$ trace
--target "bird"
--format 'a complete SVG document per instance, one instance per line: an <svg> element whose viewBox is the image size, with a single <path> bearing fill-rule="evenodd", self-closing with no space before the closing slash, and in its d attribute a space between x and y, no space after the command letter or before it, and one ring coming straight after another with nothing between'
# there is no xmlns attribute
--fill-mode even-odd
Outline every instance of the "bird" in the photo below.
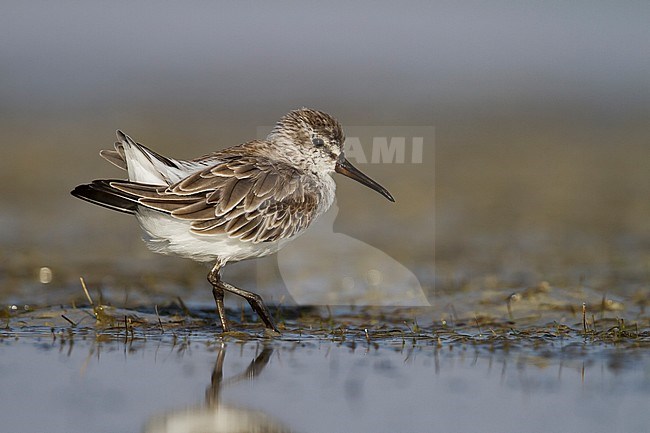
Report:
<svg viewBox="0 0 650 433"><path fill-rule="evenodd" d="M347 160L344 153L345 136L341 124L332 116L322 111L303 107L289 112L280 119L265 139L258 139L210 153L194 159L174 159L160 155L118 130L114 150L101 150L99 156L128 173L127 179L100 179L78 186L71 191L72 196L106 208L135 216L144 232L143 239L149 249L158 253L176 255L211 265L207 278L211 287L223 333L230 332L231 326L226 317L224 296L226 292L245 298L269 331L280 333L269 311L260 295L232 285L222 279L222 271L226 264L266 256L274 253L301 234L330 208L335 199L336 185L332 175L339 173L372 189L391 201L396 201L389 191L363 173Z"/></svg>

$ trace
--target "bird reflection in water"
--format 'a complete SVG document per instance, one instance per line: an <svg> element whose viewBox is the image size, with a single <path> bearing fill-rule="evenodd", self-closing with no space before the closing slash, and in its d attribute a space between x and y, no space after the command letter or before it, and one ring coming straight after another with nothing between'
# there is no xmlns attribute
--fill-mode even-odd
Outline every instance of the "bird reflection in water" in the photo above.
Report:
<svg viewBox="0 0 650 433"><path fill-rule="evenodd" d="M223 369L226 351L226 346L221 346L217 352L217 357L211 378L210 386L206 390L205 404L197 407L171 411L154 417L148 422L144 429L145 433L170 433L181 432L192 433L196 432L209 433L255 433L259 432L272 433L291 433L290 429L268 415L259 411L222 404L220 400L221 388L244 380L253 380L259 375L268 363L273 352L272 348L265 346L262 351L250 364L243 373L224 380Z"/></svg>

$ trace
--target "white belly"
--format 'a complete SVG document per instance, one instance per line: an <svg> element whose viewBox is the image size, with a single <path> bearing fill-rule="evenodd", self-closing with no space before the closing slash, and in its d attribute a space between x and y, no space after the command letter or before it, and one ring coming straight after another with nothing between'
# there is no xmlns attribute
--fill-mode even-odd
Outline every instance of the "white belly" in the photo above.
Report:
<svg viewBox="0 0 650 433"><path fill-rule="evenodd" d="M275 253L283 246L294 238L286 239L274 242L265 242L255 243L230 237L226 234L220 235L198 235L190 231L190 222L176 219L166 214L156 211L141 208L136 215L141 226L145 233L143 238L149 249L155 252L165 254L172 254L202 262L209 262L214 261L218 258L223 261L239 261L251 258L261 257Z"/></svg>

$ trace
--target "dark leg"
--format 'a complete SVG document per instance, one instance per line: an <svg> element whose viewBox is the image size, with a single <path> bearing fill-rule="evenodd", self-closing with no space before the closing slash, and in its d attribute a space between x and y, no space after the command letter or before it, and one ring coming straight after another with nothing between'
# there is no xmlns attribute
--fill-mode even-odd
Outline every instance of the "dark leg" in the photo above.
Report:
<svg viewBox="0 0 650 433"><path fill-rule="evenodd" d="M277 328L270 313L259 295L233 286L228 283L221 281L220 283L223 289L227 291L238 295L244 298L248 301L252 308L259 316L262 320L267 328L271 329L278 333L280 332Z"/></svg>
<svg viewBox="0 0 650 433"><path fill-rule="evenodd" d="M228 332L230 329L225 313L224 300L224 291L230 292L246 299L253 309L259 316L267 328L279 333L277 328L270 313L259 295L236 287L221 280L220 271L224 263L218 260L208 275L208 281L213 285L213 294L217 307L217 311L220 317L222 327L224 332Z"/></svg>
<svg viewBox="0 0 650 433"><path fill-rule="evenodd" d="M224 302L224 290L221 284L220 277L220 272L222 264L219 260L217 262L209 273L207 278L213 287L212 291L215 301L223 332L229 332L230 328L226 316Z"/></svg>

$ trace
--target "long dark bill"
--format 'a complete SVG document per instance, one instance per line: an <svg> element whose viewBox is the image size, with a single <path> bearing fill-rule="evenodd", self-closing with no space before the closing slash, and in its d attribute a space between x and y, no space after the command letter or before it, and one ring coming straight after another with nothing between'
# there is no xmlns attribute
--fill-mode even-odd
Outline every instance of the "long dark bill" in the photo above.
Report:
<svg viewBox="0 0 650 433"><path fill-rule="evenodd" d="M335 167L336 172L355 180L379 193L392 202L395 202L393 196L383 187L355 167L341 154L341 155Z"/></svg>

